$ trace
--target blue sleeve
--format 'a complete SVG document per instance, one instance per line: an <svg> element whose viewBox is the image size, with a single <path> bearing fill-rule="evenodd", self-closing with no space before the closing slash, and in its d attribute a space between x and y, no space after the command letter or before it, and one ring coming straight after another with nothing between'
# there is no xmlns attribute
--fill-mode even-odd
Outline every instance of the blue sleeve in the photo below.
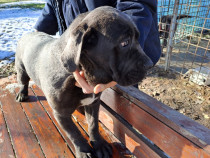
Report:
<svg viewBox="0 0 210 158"><path fill-rule="evenodd" d="M52 4L50 0L47 0L47 4L46 2L44 9L43 7L42 13L38 19L38 21L36 23L34 28L39 31L44 32L51 35L55 35L58 30L58 25L57 20L55 14L55 12L52 6Z"/></svg>
<svg viewBox="0 0 210 158"><path fill-rule="evenodd" d="M146 54L150 57L154 64L156 64L160 57L161 53L159 35L157 21L157 1L155 0L126 0L117 0L116 8L121 11L129 15L132 19L136 25L140 33L140 35L139 42Z"/></svg>

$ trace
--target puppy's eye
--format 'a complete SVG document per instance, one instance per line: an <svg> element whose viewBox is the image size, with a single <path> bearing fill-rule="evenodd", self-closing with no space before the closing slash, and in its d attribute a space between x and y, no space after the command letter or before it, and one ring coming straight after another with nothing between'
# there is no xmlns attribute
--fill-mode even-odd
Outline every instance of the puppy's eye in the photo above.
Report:
<svg viewBox="0 0 210 158"><path fill-rule="evenodd" d="M124 47L125 47L129 44L129 40L127 40L122 42L121 41L121 46Z"/></svg>

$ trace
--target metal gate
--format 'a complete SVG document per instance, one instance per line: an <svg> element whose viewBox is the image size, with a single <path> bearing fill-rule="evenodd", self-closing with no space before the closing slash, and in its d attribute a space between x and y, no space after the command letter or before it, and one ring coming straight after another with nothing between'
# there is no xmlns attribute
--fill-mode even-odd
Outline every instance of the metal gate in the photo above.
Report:
<svg viewBox="0 0 210 158"><path fill-rule="evenodd" d="M182 74L190 73L194 75L195 80L203 80L203 82L207 82L208 79L210 83L210 10L210 0L158 0L158 8L159 30L160 35L162 50L163 54L158 64L164 66L165 70L172 70Z"/></svg>

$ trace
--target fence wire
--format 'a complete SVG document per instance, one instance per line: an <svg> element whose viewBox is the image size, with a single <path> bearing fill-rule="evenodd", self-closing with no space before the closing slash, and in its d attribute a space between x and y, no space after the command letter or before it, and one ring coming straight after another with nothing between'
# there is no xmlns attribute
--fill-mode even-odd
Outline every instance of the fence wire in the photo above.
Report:
<svg viewBox="0 0 210 158"><path fill-rule="evenodd" d="M162 50L162 55L161 59L158 64L164 66L166 70L170 69L179 73L183 75L184 74L189 73L196 72L197 78L204 74L204 78L201 78L205 83L208 78L210 83L210 0L158 0L158 8L159 30L160 35ZM169 49L171 46L171 50ZM172 41L172 43L169 42Z"/></svg>

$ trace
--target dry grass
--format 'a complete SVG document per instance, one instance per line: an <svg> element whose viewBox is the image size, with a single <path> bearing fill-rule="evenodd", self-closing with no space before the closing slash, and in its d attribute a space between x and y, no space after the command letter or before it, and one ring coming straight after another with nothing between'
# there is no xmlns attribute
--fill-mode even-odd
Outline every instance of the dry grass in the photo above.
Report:
<svg viewBox="0 0 210 158"><path fill-rule="evenodd" d="M20 0L4 0L0 0L0 4L7 3L15 2L19 2ZM22 1L29 1L27 0L21 0Z"/></svg>

